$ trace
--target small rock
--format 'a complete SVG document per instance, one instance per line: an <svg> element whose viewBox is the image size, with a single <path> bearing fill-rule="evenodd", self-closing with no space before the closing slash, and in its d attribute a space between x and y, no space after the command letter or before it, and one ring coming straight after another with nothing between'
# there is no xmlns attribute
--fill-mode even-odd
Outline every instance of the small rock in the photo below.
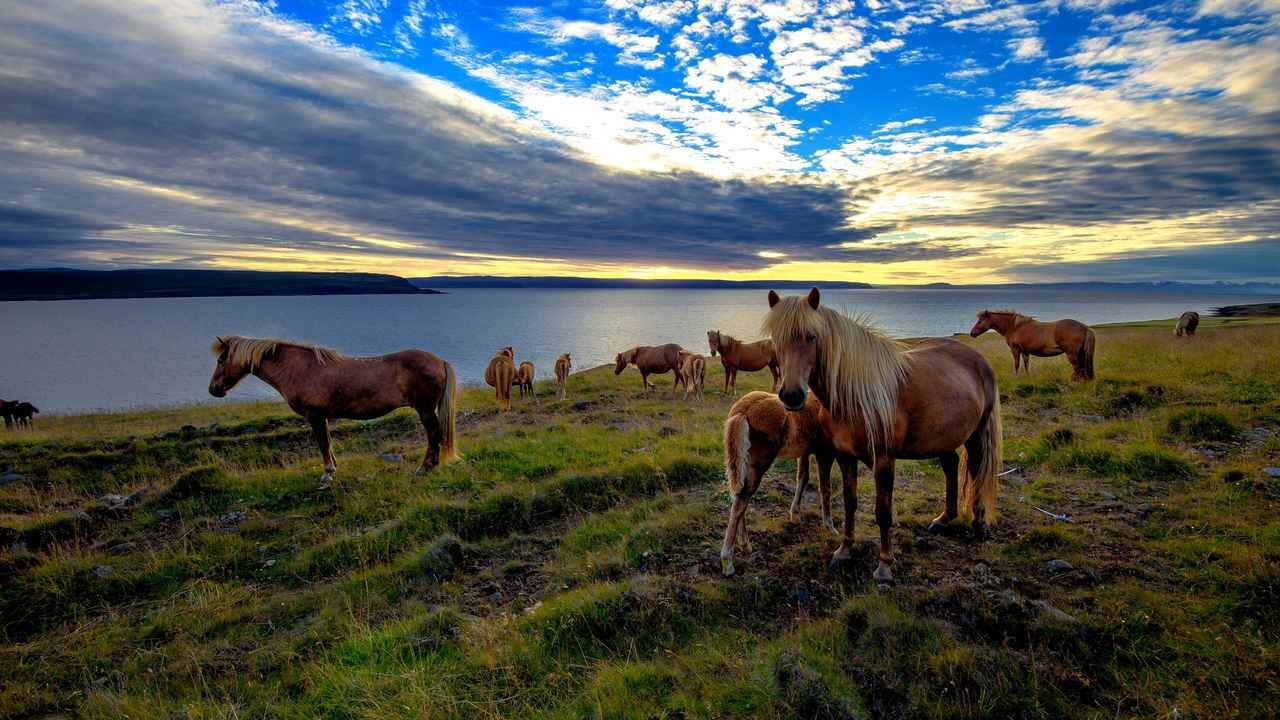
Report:
<svg viewBox="0 0 1280 720"><path fill-rule="evenodd" d="M387 452L378 455L379 459L389 462L404 462L404 457L401 453Z"/></svg>
<svg viewBox="0 0 1280 720"><path fill-rule="evenodd" d="M25 479L24 475L11 471L0 473L0 486L8 485L9 484L19 482Z"/></svg>
<svg viewBox="0 0 1280 720"><path fill-rule="evenodd" d="M109 507L117 507L123 505L125 498L124 496L115 494L106 494L96 499L101 503Z"/></svg>
<svg viewBox="0 0 1280 720"><path fill-rule="evenodd" d="M130 542L120 542L109 547L108 551L113 554L118 555L124 555L136 550L136 543Z"/></svg>
<svg viewBox="0 0 1280 720"><path fill-rule="evenodd" d="M217 522L223 525L230 525L237 524L246 519L247 515L244 511L233 511L218 517Z"/></svg>
<svg viewBox="0 0 1280 720"><path fill-rule="evenodd" d="M488 595L489 602L495 605L502 603L503 599L503 595L500 591L496 591Z"/></svg>
<svg viewBox="0 0 1280 720"><path fill-rule="evenodd" d="M114 572L114 567L107 565L94 566L93 573L96 577L103 578L110 577Z"/></svg>
<svg viewBox="0 0 1280 720"><path fill-rule="evenodd" d="M155 516L158 522L166 523L175 520L178 515L176 511L171 509L157 509L155 512Z"/></svg>
<svg viewBox="0 0 1280 720"><path fill-rule="evenodd" d="M590 401L577 401L572 406L572 410L577 412L581 412L589 409L595 404Z"/></svg>
<svg viewBox="0 0 1280 720"><path fill-rule="evenodd" d="M989 567L984 563L980 562L974 566L973 570L974 574L981 575L987 575L990 571Z"/></svg>
<svg viewBox="0 0 1280 720"><path fill-rule="evenodd" d="M679 431L672 427L668 426L662 426L658 431L658 435L661 437L669 437L675 435L679 433Z"/></svg>
<svg viewBox="0 0 1280 720"><path fill-rule="evenodd" d="M1262 470L1269 477L1276 478L1280 478L1280 467L1267 467Z"/></svg>
<svg viewBox="0 0 1280 720"><path fill-rule="evenodd" d="M1037 608L1040 616L1058 624L1075 624L1078 622L1075 617L1057 608L1045 601L1042 600L1032 601L1032 605Z"/></svg>
<svg viewBox="0 0 1280 720"><path fill-rule="evenodd" d="M263 561L263 567L268 568L272 567L276 563L276 559L268 559Z"/></svg>
<svg viewBox="0 0 1280 720"><path fill-rule="evenodd" d="M1045 564L1046 570L1051 573L1061 573L1068 572L1074 569L1074 566L1070 563L1061 559L1054 559Z"/></svg>

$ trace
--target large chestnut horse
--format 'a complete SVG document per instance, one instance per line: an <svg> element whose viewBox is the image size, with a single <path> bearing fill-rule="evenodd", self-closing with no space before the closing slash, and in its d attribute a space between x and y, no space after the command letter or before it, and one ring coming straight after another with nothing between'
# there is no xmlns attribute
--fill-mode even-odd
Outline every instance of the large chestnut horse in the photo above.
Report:
<svg viewBox="0 0 1280 720"><path fill-rule="evenodd" d="M745 343L717 330L707 332L710 353L713 357L719 354L725 373L725 382L723 394L730 395L736 392L736 376L739 370L753 372L768 367L772 376L773 382L771 389L776 389L779 379L779 369L772 341L767 339L749 343Z"/></svg>
<svg viewBox="0 0 1280 720"><path fill-rule="evenodd" d="M830 471L835 458L835 451L823 428L822 416L826 412L811 393L801 411L789 412L776 395L754 390L736 401L730 410L724 428L725 472L730 492L735 499L731 508L721 555L722 571L726 576L734 574L733 554L740 541L750 551L745 518L746 504L755 493L762 479L777 458L797 459L795 488L790 510L791 519L796 519L809 478L809 459L812 454L818 460L822 524L838 535L830 514Z"/></svg>
<svg viewBox="0 0 1280 720"><path fill-rule="evenodd" d="M977 313L977 320L970 332L971 337L977 337L991 328L1004 337L1012 353L1014 361L1014 373L1018 373L1020 361L1023 372L1029 372L1029 356L1050 357L1065 354L1073 369L1073 380L1092 380L1094 376L1094 355L1096 340L1093 330L1078 321L1067 319L1044 323L1013 311L1000 311L984 310Z"/></svg>
<svg viewBox="0 0 1280 720"><path fill-rule="evenodd" d="M945 510L929 526L934 531L960 514L971 518L980 537L986 524L996 519L997 476L1001 468L1002 433L999 395L993 370L980 353L954 340L929 340L908 351L872 328L820 305L820 292L814 287L807 296L782 298L770 290L770 310L762 326L774 341L783 376L778 397L790 411L802 411L810 390L828 411L824 424L841 461L845 518L843 541L833 557L832 565L851 558L856 507L856 463L842 459L851 456L871 467L876 483L876 520L880 530L879 563L874 576L879 582L891 581L893 554L890 537L895 460L939 458L946 478ZM735 496L734 507L746 500ZM964 463L957 449L965 450Z"/></svg>
<svg viewBox="0 0 1280 720"><path fill-rule="evenodd" d="M634 365L640 371L644 389L646 393L656 387L647 379L650 374L664 374L669 371L675 373L672 396L674 398L682 378L682 362L681 353L683 349L677 344L670 343L658 346L639 346L617 354L615 361L615 375L621 374L628 365Z"/></svg>
<svg viewBox="0 0 1280 720"><path fill-rule="evenodd" d="M209 384L209 394L221 398L244 377L251 373L278 391L292 410L309 421L324 461L323 487L331 481L336 470L328 423L329 419L373 419L402 407L414 407L428 435L428 448L417 473L422 474L439 464L456 458L455 434L457 382L452 364L424 351L412 349L372 358L347 358L330 349L272 339L217 337L211 348L218 360Z"/></svg>
<svg viewBox="0 0 1280 720"><path fill-rule="evenodd" d="M513 347L508 346L499 349L486 368L484 375L485 382L495 389L496 396L500 412L510 410L511 400L511 389L516 377L516 372Z"/></svg>

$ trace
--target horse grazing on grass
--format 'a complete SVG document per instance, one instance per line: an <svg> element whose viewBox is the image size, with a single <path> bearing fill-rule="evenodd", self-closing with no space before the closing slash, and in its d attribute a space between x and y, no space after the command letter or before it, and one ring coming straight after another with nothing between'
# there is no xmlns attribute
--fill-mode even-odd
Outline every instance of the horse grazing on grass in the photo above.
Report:
<svg viewBox="0 0 1280 720"><path fill-rule="evenodd" d="M705 376L705 358L699 354L687 351L680 352L681 360L681 371L677 379L677 383L683 383L685 388L683 399L688 400L690 391L694 392L696 397L699 401L703 400Z"/></svg>
<svg viewBox="0 0 1280 720"><path fill-rule="evenodd" d="M725 474L733 501L721 553L722 572L727 576L734 574L733 554L740 541L750 553L745 517L747 504L776 458L797 459L795 492L790 508L790 517L796 520L809 478L809 457L814 455L818 461L822 524L838 536L830 511L830 471L837 454L824 430L821 415L826 412L812 393L807 396L802 410L790 413L776 395L754 390L736 401L729 411L724 430Z"/></svg>
<svg viewBox="0 0 1280 720"><path fill-rule="evenodd" d="M13 413L14 409L18 403L16 401L0 400L0 418L2 418L6 428L12 428L14 420Z"/></svg>
<svg viewBox="0 0 1280 720"><path fill-rule="evenodd" d="M218 360L208 386L211 396L222 398L245 376L251 373L278 391L292 410L310 423L324 462L323 488L332 480L337 466L332 450L328 419L370 419L382 416L404 406L414 408L428 436L428 446L418 475L458 457L455 445L457 383L453 365L428 352L412 349L371 358L347 358L331 349L273 339L257 339L233 336L216 338L211 349Z"/></svg>
<svg viewBox="0 0 1280 720"><path fill-rule="evenodd" d="M1018 372L1020 362L1023 371L1029 373L1029 356L1050 357L1065 354L1073 369L1073 380L1094 380L1094 357L1096 341L1094 330L1076 320L1066 319L1045 323L1013 311L1000 311L984 310L977 313L977 320L970 332L971 337L977 337L991 328L1004 337L1013 355L1015 376Z"/></svg>
<svg viewBox="0 0 1280 720"><path fill-rule="evenodd" d="M776 390L780 375L773 343L769 338L747 344L717 330L707 332L710 353L713 357L719 354L725 373L724 395L736 393L736 376L739 370L753 372L768 367L773 379L772 389Z"/></svg>
<svg viewBox="0 0 1280 720"><path fill-rule="evenodd" d="M484 375L484 379L487 384L495 388L499 411L506 411L510 409L511 401L511 389L516 376L513 347L508 346L499 349L486 368Z"/></svg>
<svg viewBox="0 0 1280 720"><path fill-rule="evenodd" d="M678 344L669 343L657 346L639 346L617 354L615 361L615 375L620 375L628 365L634 365L640 371L645 392L649 392L655 387L647 378L652 374L675 373L675 383L673 383L672 398L676 396L677 388L682 379L682 362L680 354L683 350Z"/></svg>
<svg viewBox="0 0 1280 720"><path fill-rule="evenodd" d="M1187 311L1182 313L1177 322L1174 333L1176 337L1183 337L1184 335L1190 337L1195 335L1200 319L1199 313L1194 311Z"/></svg>
<svg viewBox="0 0 1280 720"><path fill-rule="evenodd" d="M790 411L803 411L810 391L827 411L823 425L841 461L845 518L843 541L833 556L833 566L851 557L856 499L857 464L840 458L853 457L871 467L876 483L876 520L880 530L879 562L874 577L879 582L890 582L893 557L890 535L896 459L939 458L946 480L945 508L929 526L935 532L959 514L971 518L978 537L996 517L997 481L1001 467L1002 430L999 394L992 368L978 351L954 340L930 340L908 350L861 321L852 319L821 305L819 291L813 287L807 297L781 297L771 290L768 296L770 309L762 325L772 338L784 373L778 397ZM746 500L738 495L734 500L735 509Z"/></svg>
<svg viewBox="0 0 1280 720"><path fill-rule="evenodd" d="M555 375L555 382L558 393L561 399L565 398L567 394L567 380L572 368L571 358L569 353L563 353L557 359L554 367Z"/></svg>
<svg viewBox="0 0 1280 720"><path fill-rule="evenodd" d="M522 361L518 367L513 382L520 388L520 395L522 399L529 397L536 399L533 386L535 373L534 363L527 361Z"/></svg>
<svg viewBox="0 0 1280 720"><path fill-rule="evenodd" d="M33 417L41 411L31 403L23 401L14 403L12 407L13 418L18 427L25 427L29 429L33 427Z"/></svg>

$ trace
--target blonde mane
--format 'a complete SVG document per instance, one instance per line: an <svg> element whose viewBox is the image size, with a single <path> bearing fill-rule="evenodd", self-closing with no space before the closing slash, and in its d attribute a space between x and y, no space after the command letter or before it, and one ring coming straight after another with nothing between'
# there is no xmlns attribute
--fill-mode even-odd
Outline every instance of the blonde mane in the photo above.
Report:
<svg viewBox="0 0 1280 720"><path fill-rule="evenodd" d="M260 366L263 358L274 352L279 346L291 346L313 351L318 362L322 364L341 360L345 358L336 351L325 347L286 341L274 338L255 339L236 336L216 338L211 348L212 354L221 355L225 350L228 362L245 365L252 371Z"/></svg>
<svg viewBox="0 0 1280 720"><path fill-rule="evenodd" d="M849 318L822 305L815 311L803 296L783 297L765 317L761 330L780 346L785 339L815 335L818 346L819 365L825 373L825 383L830 401L829 411L838 419L849 422L861 419L873 455L877 438L888 436L892 431L897 409L898 395L910 365L910 355L900 343L888 337L863 318Z"/></svg>

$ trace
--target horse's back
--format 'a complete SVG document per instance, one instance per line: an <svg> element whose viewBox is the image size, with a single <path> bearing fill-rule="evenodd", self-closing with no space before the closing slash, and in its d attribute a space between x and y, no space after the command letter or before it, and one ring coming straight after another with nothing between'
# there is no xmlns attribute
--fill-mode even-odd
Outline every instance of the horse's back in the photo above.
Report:
<svg viewBox="0 0 1280 720"><path fill-rule="evenodd" d="M897 445L904 449L914 448L920 457L931 457L939 449L954 449L963 443L994 404L998 389L994 371L984 356L969 345L949 339L938 339L922 343L909 351L911 362L906 382L899 394L899 413L896 423ZM915 457L909 452L898 457Z"/></svg>

